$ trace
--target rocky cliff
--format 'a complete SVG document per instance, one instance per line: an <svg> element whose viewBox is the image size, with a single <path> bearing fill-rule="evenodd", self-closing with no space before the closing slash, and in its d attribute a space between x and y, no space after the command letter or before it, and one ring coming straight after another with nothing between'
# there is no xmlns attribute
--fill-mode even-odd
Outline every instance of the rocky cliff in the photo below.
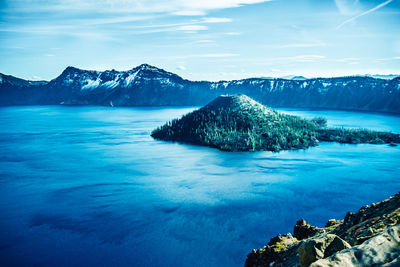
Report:
<svg viewBox="0 0 400 267"><path fill-rule="evenodd" d="M10 76L0 74L0 105L66 104L83 105L145 106L181 105L204 105L216 97L223 94L245 94L262 103L274 107L288 107L346 109L400 113L400 76L391 80L357 76L351 77L300 79L288 79L256 78L228 81L213 82L201 81L191 81L183 79L177 75L149 65L144 64L127 71L90 71L69 67L58 77L48 82L37 82L27 81Z"/></svg>
<svg viewBox="0 0 400 267"><path fill-rule="evenodd" d="M324 228L312 227L303 220L299 220L294 228L294 234L279 235L271 239L266 247L253 250L248 256L245 263L245 267L286 266L309 266L313 267L336 266L400 266L400 192L394 196L379 203L374 203L361 208L358 212L354 213L349 212L344 219L339 221L332 219L328 221Z"/></svg>

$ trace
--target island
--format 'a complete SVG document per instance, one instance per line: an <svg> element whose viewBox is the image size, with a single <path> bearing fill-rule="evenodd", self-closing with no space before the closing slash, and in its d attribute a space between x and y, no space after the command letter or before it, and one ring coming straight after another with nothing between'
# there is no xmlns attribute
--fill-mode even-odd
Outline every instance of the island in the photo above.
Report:
<svg viewBox="0 0 400 267"><path fill-rule="evenodd" d="M245 95L221 95L203 107L185 115L179 119L175 119L156 129L151 133L152 137L159 140L182 142L211 147L226 151L257 151L261 150L277 152L283 150L305 149L312 146L317 146L319 141L349 143L394 144L400 142L400 135L388 132L380 132L362 129L326 128L326 119L318 118L310 120L291 115L283 114L265 106Z"/></svg>

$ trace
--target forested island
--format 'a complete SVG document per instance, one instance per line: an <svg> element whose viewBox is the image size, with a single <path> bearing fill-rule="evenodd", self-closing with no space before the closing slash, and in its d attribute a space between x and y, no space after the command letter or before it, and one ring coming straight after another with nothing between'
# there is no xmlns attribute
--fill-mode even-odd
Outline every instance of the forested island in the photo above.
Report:
<svg viewBox="0 0 400 267"><path fill-rule="evenodd" d="M269 108L244 95L221 95L207 105L186 115L179 119L175 119L156 129L151 133L152 137L159 140L183 142L212 147L227 151L253 151L262 150L278 152L282 150L303 149L317 145L319 141L335 142L356 144L361 143L381 144L388 143L393 145L400 142L400 134L359 129L327 128L325 118L317 118L310 120L290 115L283 114Z"/></svg>

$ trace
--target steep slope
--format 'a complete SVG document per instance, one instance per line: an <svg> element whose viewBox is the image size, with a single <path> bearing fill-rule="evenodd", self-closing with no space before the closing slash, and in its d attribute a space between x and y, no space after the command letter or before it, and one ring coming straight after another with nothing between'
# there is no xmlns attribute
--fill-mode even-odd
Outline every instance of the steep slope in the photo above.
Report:
<svg viewBox="0 0 400 267"><path fill-rule="evenodd" d="M239 80L214 82L185 80L177 75L149 65L144 64L127 71L117 71L113 70L101 72L81 70L69 66L60 76L49 82L36 83L4 75L0 84L0 105L31 104L59 104L132 106L203 105L222 94L245 94L264 104L275 107L302 107L315 108L346 109L400 113L400 77L389 80L358 76L352 77L322 78L304 79L300 77L291 80L285 79L258 78Z"/></svg>

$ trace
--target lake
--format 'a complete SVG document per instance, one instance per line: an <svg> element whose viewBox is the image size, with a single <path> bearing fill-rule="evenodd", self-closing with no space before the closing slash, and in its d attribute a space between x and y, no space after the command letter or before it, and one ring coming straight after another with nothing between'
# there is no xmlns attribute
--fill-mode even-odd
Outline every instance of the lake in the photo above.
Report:
<svg viewBox="0 0 400 267"><path fill-rule="evenodd" d="M5 266L243 266L247 255L252 249L262 247L276 234L291 232L297 220L303 218L312 225L323 226L329 218L343 219L347 211L357 211L361 206L382 200L398 192L400 188L400 148L383 145L323 143L307 150L273 152L224 152L211 148L152 140L149 134L155 127L191 111L194 107L172 108L116 108L106 107L24 106L26 107L0 107L0 265ZM376 129L400 133L400 116L385 114L322 110L280 109L284 112L310 118L317 116L327 117L329 126Z"/></svg>

